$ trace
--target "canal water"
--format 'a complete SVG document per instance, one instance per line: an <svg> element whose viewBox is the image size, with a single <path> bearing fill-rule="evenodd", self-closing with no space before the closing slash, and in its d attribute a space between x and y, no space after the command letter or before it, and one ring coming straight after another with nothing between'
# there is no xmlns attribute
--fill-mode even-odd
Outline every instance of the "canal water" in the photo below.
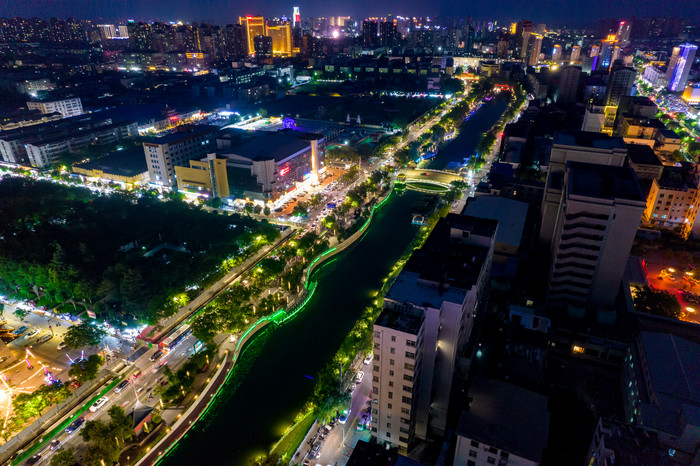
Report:
<svg viewBox="0 0 700 466"><path fill-rule="evenodd" d="M408 191L401 195L394 194L376 213L370 228L361 241L320 269L313 278L318 281L316 292L304 311L290 322L278 328L270 327L250 343L234 369L234 373L215 403L161 463L168 466L187 464L248 465L257 457L266 453L279 438L312 393L315 375L333 356L363 310L373 299L373 293L381 287L383 279L414 237L417 227L411 225L411 206L420 197L418 193ZM496 122L506 107L507 99L501 98L484 105L461 129L459 136L436 156L432 164L436 168L441 168L474 152L482 134Z"/></svg>

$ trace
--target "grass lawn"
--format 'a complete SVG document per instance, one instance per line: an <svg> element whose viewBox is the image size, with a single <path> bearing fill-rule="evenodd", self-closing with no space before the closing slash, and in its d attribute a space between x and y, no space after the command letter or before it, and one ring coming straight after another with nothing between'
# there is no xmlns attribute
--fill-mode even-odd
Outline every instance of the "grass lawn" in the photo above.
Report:
<svg viewBox="0 0 700 466"><path fill-rule="evenodd" d="M309 412L289 430L272 449L271 455L276 455L281 458L291 459L305 437L315 420L312 412Z"/></svg>

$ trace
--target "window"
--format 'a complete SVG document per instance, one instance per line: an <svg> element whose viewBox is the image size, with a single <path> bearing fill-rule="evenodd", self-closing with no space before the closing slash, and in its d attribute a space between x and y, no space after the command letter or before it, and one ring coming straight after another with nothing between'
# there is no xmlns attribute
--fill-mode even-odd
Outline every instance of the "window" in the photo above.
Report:
<svg viewBox="0 0 700 466"><path fill-rule="evenodd" d="M401 423L407 425L411 424L410 423L410 420L406 418L401 418Z"/></svg>
<svg viewBox="0 0 700 466"><path fill-rule="evenodd" d="M402 402L406 404L411 404L411 400L412 401L410 397L402 396Z"/></svg>
<svg viewBox="0 0 700 466"><path fill-rule="evenodd" d="M392 370L390 370L389 373L390 376L394 376L394 371Z"/></svg>
<svg viewBox="0 0 700 466"><path fill-rule="evenodd" d="M411 359L415 359L415 353L406 351L408 352L405 352L405 357Z"/></svg>
<svg viewBox="0 0 700 466"><path fill-rule="evenodd" d="M507 460L509 457L509 453L505 451L502 450L500 455L502 458Z"/></svg>
<svg viewBox="0 0 700 466"><path fill-rule="evenodd" d="M496 454L498 453L498 449L494 447L490 447L488 451L488 452L492 454Z"/></svg>
<svg viewBox="0 0 700 466"><path fill-rule="evenodd" d="M407 434L409 433L409 429L408 429L401 427L400 430L401 433L405 433Z"/></svg>
<svg viewBox="0 0 700 466"><path fill-rule="evenodd" d="M407 381L413 381L414 379L414 377L409 375L404 374L403 377L404 380Z"/></svg>
<svg viewBox="0 0 700 466"><path fill-rule="evenodd" d="M405 362L404 367L407 370L413 371L414 369L414 365L406 363Z"/></svg>
<svg viewBox="0 0 700 466"><path fill-rule="evenodd" d="M394 359L390 359L389 363L390 363L391 366L394 366L395 365L395 361Z"/></svg>
<svg viewBox="0 0 700 466"><path fill-rule="evenodd" d="M390 403L388 403L387 406L388 409L392 409L392 406L394 406ZM387 414L387 418L391 419L391 414Z"/></svg>
<svg viewBox="0 0 700 466"><path fill-rule="evenodd" d="M389 428L391 428L391 423L386 423L386 427Z"/></svg>
<svg viewBox="0 0 700 466"><path fill-rule="evenodd" d="M391 433L387 432L386 435L387 438L391 438Z"/></svg>
<svg viewBox="0 0 700 466"><path fill-rule="evenodd" d="M377 376L373 376L373 382L377 383L379 382L379 378Z"/></svg>
<svg viewBox="0 0 700 466"><path fill-rule="evenodd" d="M404 385L403 387L403 391L410 393L412 393L412 387L411 387Z"/></svg>
<svg viewBox="0 0 700 466"><path fill-rule="evenodd" d="M469 450L469 457L474 458L478 457L477 456L477 451L473 450Z"/></svg>
<svg viewBox="0 0 700 466"><path fill-rule="evenodd" d="M389 387L393 387L394 386L393 381L389 381Z"/></svg>
<svg viewBox="0 0 700 466"><path fill-rule="evenodd" d="M410 410L407 408L401 408L401 412L402 414L406 414L406 415L410 414Z"/></svg>
<svg viewBox="0 0 700 466"><path fill-rule="evenodd" d="M393 399L393 392L389 391L391 392L388 392L388 397L389 399Z"/></svg>
<svg viewBox="0 0 700 466"><path fill-rule="evenodd" d="M417 346L416 345L416 341L410 340L406 340L406 346L413 347Z"/></svg>
<svg viewBox="0 0 700 466"><path fill-rule="evenodd" d="M375 331L374 333L374 337L380 337L381 335L382 334L378 331Z"/></svg>
<svg viewBox="0 0 700 466"><path fill-rule="evenodd" d="M496 458L494 457L488 457L487 460L487 464L496 464Z"/></svg>
<svg viewBox="0 0 700 466"><path fill-rule="evenodd" d="M470 460L467 461L467 466L476 466L476 463L474 461Z"/></svg>
<svg viewBox="0 0 700 466"><path fill-rule="evenodd" d="M477 448L479 447L479 443L478 441L472 440L471 442L471 446Z"/></svg>
<svg viewBox="0 0 700 466"><path fill-rule="evenodd" d="M390 352L391 354L395 354L395 348L391 347L393 348L390 348Z"/></svg>
<svg viewBox="0 0 700 466"><path fill-rule="evenodd" d="M374 365L373 367L373 371L377 372L379 371L379 367L378 365Z"/></svg>
<svg viewBox="0 0 700 466"><path fill-rule="evenodd" d="M396 337L395 336L391 336L391 341L394 342L396 341Z"/></svg>

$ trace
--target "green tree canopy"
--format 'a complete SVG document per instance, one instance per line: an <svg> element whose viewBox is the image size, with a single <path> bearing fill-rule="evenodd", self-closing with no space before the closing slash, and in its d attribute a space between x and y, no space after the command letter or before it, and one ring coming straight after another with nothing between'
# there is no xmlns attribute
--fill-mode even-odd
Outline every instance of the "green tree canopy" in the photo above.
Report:
<svg viewBox="0 0 700 466"><path fill-rule="evenodd" d="M97 346L106 334L106 332L100 328L86 321L82 322L84 323L70 327L64 337L64 342L69 348L78 349L88 346Z"/></svg>
<svg viewBox="0 0 700 466"><path fill-rule="evenodd" d="M103 362L103 358L98 355L94 354L88 357L88 358L73 365L69 371L69 376L76 378L79 382L83 383L93 379L97 376L99 369Z"/></svg>
<svg viewBox="0 0 700 466"><path fill-rule="evenodd" d="M73 447L66 449L62 448L55 453L51 458L50 466L72 466L78 463L77 462L75 456L75 451Z"/></svg>
<svg viewBox="0 0 700 466"><path fill-rule="evenodd" d="M108 411L110 419L109 423L101 421L87 421L80 434L84 441L89 443L88 451L83 456L81 464L89 466L97 466L107 464L113 464L118 461L120 451L124 447L125 441L133 438L132 422L121 407L117 406L111 406Z"/></svg>
<svg viewBox="0 0 700 466"><path fill-rule="evenodd" d="M681 314L681 308L679 303L675 296L667 291L655 289L647 285L637 289L636 295L634 297L634 305L637 311L653 314L664 317L679 318Z"/></svg>

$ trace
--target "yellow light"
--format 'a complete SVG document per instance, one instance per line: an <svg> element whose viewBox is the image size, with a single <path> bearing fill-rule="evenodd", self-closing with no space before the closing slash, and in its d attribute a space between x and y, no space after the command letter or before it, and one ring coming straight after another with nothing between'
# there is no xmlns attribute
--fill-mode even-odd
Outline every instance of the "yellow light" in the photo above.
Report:
<svg viewBox="0 0 700 466"><path fill-rule="evenodd" d="M669 271L667 272L674 273L675 271L675 269L674 268L670 268L670 266L667 270Z"/></svg>
<svg viewBox="0 0 700 466"><path fill-rule="evenodd" d="M686 307L686 311L693 313L695 313L696 312L694 308L690 307Z"/></svg>
<svg viewBox="0 0 700 466"><path fill-rule="evenodd" d="M584 348L579 346L574 345L572 348L572 350L574 353L581 354L584 352Z"/></svg>

